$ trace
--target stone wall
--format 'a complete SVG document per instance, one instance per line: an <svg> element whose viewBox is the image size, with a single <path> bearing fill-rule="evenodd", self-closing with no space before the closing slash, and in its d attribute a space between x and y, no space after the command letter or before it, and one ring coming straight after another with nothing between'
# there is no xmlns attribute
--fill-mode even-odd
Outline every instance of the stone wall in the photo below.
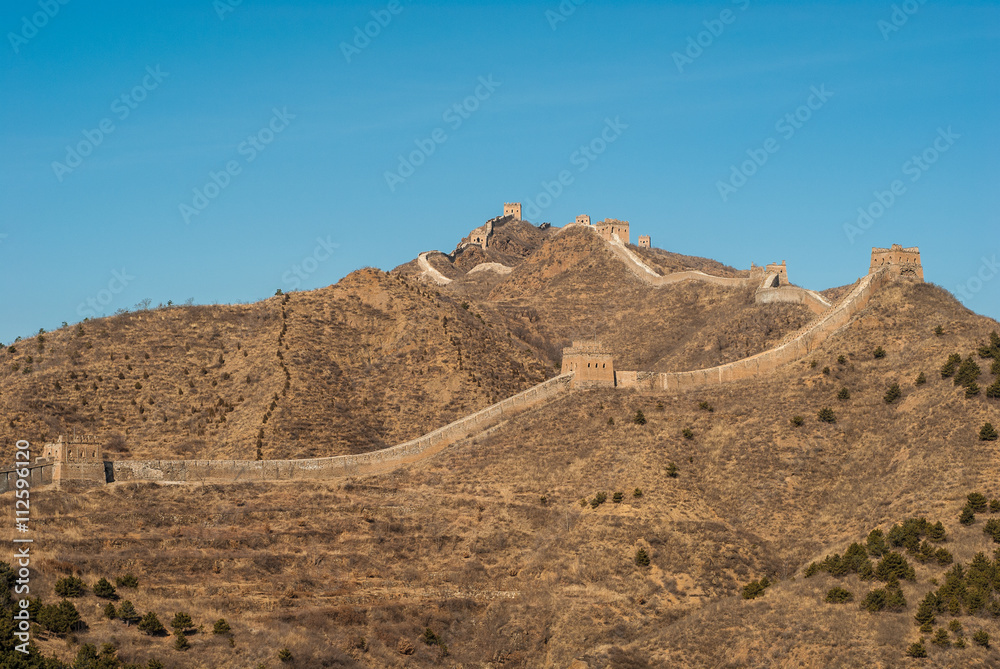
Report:
<svg viewBox="0 0 1000 669"><path fill-rule="evenodd" d="M792 303L803 304L816 314L822 314L833 305L816 292L794 286L786 286L778 288L761 288L755 292L755 302L759 304L776 303Z"/></svg>
<svg viewBox="0 0 1000 669"><path fill-rule="evenodd" d="M871 256L870 273L880 269L887 266L894 274L924 281L922 265L918 246L905 248L898 244L893 244L889 249L873 247Z"/></svg>
<svg viewBox="0 0 1000 669"><path fill-rule="evenodd" d="M751 281L747 278L737 277L730 278L714 276L695 270L690 270L661 275L644 263L632 250L621 244L612 241L609 246L613 253L621 259L629 270L643 281L651 285L659 287L689 280L699 281L716 285L735 288L745 286Z"/></svg>
<svg viewBox="0 0 1000 669"><path fill-rule="evenodd" d="M49 462L26 465L20 468L28 467L29 471L28 479L32 488L43 485L50 484L53 482L54 463ZM0 493L4 493L14 489L18 471L14 468L0 470Z"/></svg>
<svg viewBox="0 0 1000 669"><path fill-rule="evenodd" d="M598 342L586 341L574 341L571 347L563 349L561 374L573 374L571 385L575 388L580 387L607 386L612 388L615 384L615 376L612 353Z"/></svg>
<svg viewBox="0 0 1000 669"><path fill-rule="evenodd" d="M756 377L773 371L783 365L803 358L820 346L830 335L846 325L856 313L866 306L872 294L895 278L893 273L887 270L880 270L862 278L844 299L825 315L812 323L788 341L776 347L750 357L720 366L687 372L657 373L629 372L617 372L616 377L619 387L661 391L675 391Z"/></svg>
<svg viewBox="0 0 1000 669"><path fill-rule="evenodd" d="M112 463L113 481L216 482L270 481L285 480L324 480L353 475L377 473L391 469L401 464L416 461L438 452L450 444L476 434L525 409L567 392L572 375L561 375L418 438L386 449L360 454L311 459L262 461L246 460L213 461L203 460L155 461L120 460Z"/></svg>

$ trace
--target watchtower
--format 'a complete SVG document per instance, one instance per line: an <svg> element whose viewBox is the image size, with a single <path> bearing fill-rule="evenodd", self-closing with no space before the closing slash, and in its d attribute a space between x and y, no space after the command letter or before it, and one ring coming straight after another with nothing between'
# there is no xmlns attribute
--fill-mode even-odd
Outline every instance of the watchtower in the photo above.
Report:
<svg viewBox="0 0 1000 669"><path fill-rule="evenodd" d="M90 485L107 483L103 454L99 438L91 435L72 438L66 441L61 434L57 441L44 444L41 459L49 460L54 463L53 474L53 482L58 487L64 482L74 482Z"/></svg>
<svg viewBox="0 0 1000 669"><path fill-rule="evenodd" d="M521 220L521 203L504 203L504 216L512 216L516 220Z"/></svg>
<svg viewBox="0 0 1000 669"><path fill-rule="evenodd" d="M626 245L630 243L629 223L630 222L607 218L596 224L596 231L607 241L614 241L616 236L622 243Z"/></svg>
<svg viewBox="0 0 1000 669"><path fill-rule="evenodd" d="M778 287L782 285L789 285L789 281L787 271L786 261L782 260L781 264L775 263L771 263L765 266L765 278L774 275L776 276L768 287Z"/></svg>
<svg viewBox="0 0 1000 669"><path fill-rule="evenodd" d="M894 275L910 278L923 282L924 277L920 255L918 247L905 248L898 244L894 244L889 248L872 248L871 261L869 275L880 269L887 266Z"/></svg>
<svg viewBox="0 0 1000 669"><path fill-rule="evenodd" d="M572 387L615 387L615 377L612 354L597 341L574 341L571 347L563 349L562 370L563 374L573 373Z"/></svg>
<svg viewBox="0 0 1000 669"><path fill-rule="evenodd" d="M651 237L648 235L638 236L638 247L647 249L651 248Z"/></svg>
<svg viewBox="0 0 1000 669"><path fill-rule="evenodd" d="M591 220L589 215L577 215L575 223L582 225L587 225L587 226L591 225Z"/></svg>

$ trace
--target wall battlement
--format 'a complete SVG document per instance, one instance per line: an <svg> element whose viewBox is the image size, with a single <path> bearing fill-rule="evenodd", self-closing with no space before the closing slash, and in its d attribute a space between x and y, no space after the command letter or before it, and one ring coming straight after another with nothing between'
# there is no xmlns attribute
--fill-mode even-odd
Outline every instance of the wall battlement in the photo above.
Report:
<svg viewBox="0 0 1000 669"><path fill-rule="evenodd" d="M905 248L898 244L893 244L889 249L872 247L871 261L869 274L886 266L896 276L911 278L923 282L924 278L919 248L915 247Z"/></svg>
<svg viewBox="0 0 1000 669"><path fill-rule="evenodd" d="M647 249L651 248L651 237L648 235L642 235L638 237L638 247Z"/></svg>
<svg viewBox="0 0 1000 669"><path fill-rule="evenodd" d="M598 342L592 341L574 341L571 347L563 349L562 374L573 374L572 387L587 387L604 386L615 387L615 376L612 353Z"/></svg>
<svg viewBox="0 0 1000 669"><path fill-rule="evenodd" d="M601 237L607 241L612 242L616 238L626 245L630 244L629 222L607 218L595 224L596 230Z"/></svg>
<svg viewBox="0 0 1000 669"><path fill-rule="evenodd" d="M521 203L504 203L504 216L512 216L516 220L521 220L522 210Z"/></svg>
<svg viewBox="0 0 1000 669"><path fill-rule="evenodd" d="M53 464L51 480L58 487L68 482L86 485L102 484L107 483L103 453L99 438L95 436L74 437L69 440L60 435L57 441L44 444L42 456L35 461L43 465L49 463Z"/></svg>

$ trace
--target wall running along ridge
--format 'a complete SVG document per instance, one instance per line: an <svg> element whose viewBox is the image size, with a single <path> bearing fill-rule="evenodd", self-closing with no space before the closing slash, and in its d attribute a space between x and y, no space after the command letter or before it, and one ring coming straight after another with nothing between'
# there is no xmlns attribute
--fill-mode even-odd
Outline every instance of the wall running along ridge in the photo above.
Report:
<svg viewBox="0 0 1000 669"><path fill-rule="evenodd" d="M616 383L617 387L662 391L673 391L757 377L774 370L783 365L803 358L820 346L829 336L846 325L855 314L865 307L873 294L895 278L888 267L861 278L852 290L833 309L814 321L788 341L776 347L747 358L715 367L687 372L656 373L652 372L616 372Z"/></svg>
<svg viewBox="0 0 1000 669"><path fill-rule="evenodd" d="M422 271L421 276L426 277L433 281L439 285L448 285L453 280L445 276L438 270L431 265L427 258L428 252L423 252L418 255L418 265Z"/></svg>
<svg viewBox="0 0 1000 669"><path fill-rule="evenodd" d="M55 463L51 462L34 464L24 464L17 468L9 468L0 470L0 493L4 493L14 489L17 478L17 469L28 468L29 472L28 480L31 487L39 486L53 483L53 474Z"/></svg>
<svg viewBox="0 0 1000 669"><path fill-rule="evenodd" d="M399 465L419 461L440 451L450 444L477 434L522 410L560 395L568 390L572 375L560 375L484 409L413 440L385 449L365 453L312 459L259 461L251 460L214 460L144 461L122 460L112 462L113 481L208 482L240 482L292 480L324 480L347 476L384 472Z"/></svg>
<svg viewBox="0 0 1000 669"><path fill-rule="evenodd" d="M737 288L754 284L757 280L755 276L730 278L713 276L696 270L690 270L661 275L644 263L640 257L616 238L607 243L616 256L623 261L627 268L642 281L652 286L659 287L690 280L731 288ZM760 284L755 294L755 302L761 304L778 302L803 304L817 315L822 314L832 306L830 302L814 291L790 285L774 286L780 275L771 272Z"/></svg>

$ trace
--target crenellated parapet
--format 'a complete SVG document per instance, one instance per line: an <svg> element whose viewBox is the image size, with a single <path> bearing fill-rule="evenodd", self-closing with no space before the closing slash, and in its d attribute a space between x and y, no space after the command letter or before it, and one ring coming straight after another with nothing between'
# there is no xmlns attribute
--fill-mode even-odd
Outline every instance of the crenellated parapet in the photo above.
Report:
<svg viewBox="0 0 1000 669"><path fill-rule="evenodd" d="M889 248L872 248L870 269L868 273L873 273L884 267L888 267L890 272L896 276L910 278L923 282L924 278L920 253L918 247L903 247L898 244L894 244Z"/></svg>

